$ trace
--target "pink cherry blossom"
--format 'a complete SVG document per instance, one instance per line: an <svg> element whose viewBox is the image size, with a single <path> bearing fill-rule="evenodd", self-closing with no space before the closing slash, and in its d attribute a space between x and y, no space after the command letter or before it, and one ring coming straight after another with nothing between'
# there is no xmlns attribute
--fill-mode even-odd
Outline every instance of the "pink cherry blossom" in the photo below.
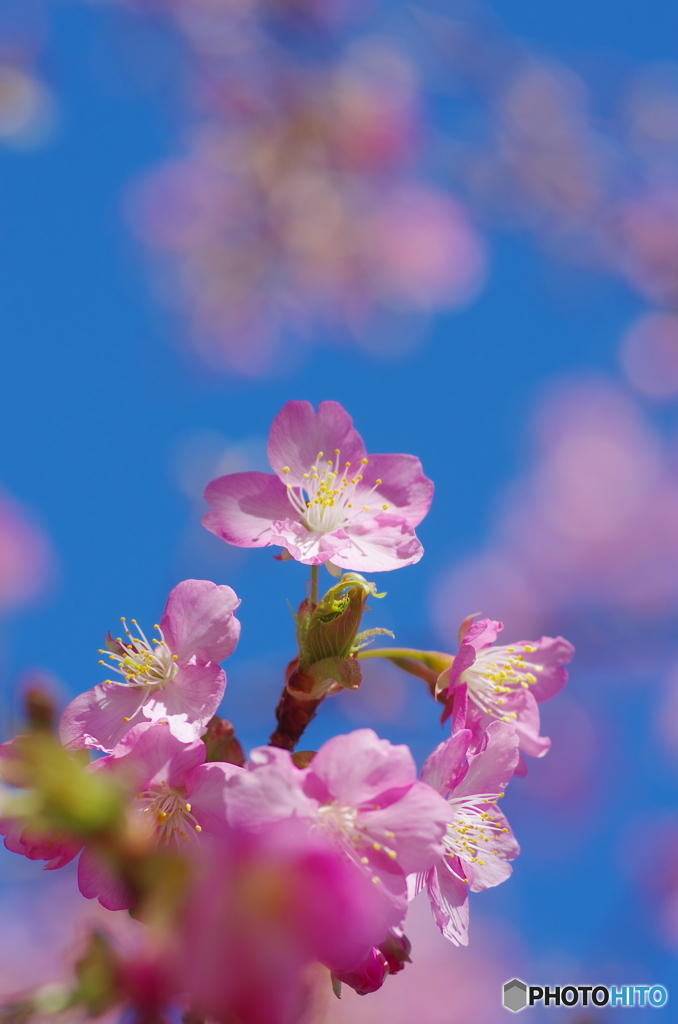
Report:
<svg viewBox="0 0 678 1024"><path fill-rule="evenodd" d="M223 836L226 830L225 789L227 779L243 770L234 765L218 762L205 763L206 747L200 739L185 744L174 735L167 724L145 722L131 729L110 755L92 763L91 770L108 772L119 778L134 796L130 802L130 812L158 843L193 852L199 848L203 839ZM123 909L133 905L133 897L110 868L110 864L91 847L86 847L79 862L78 881L81 893L89 899L97 897L106 909Z"/></svg>
<svg viewBox="0 0 678 1024"><path fill-rule="evenodd" d="M131 620L137 637L125 626L126 639L108 640L109 655L113 669L124 681L107 680L75 698L64 711L60 726L61 741L70 749L89 748L111 751L132 727L145 721L168 720L172 733L188 743L201 733L219 706L226 686L226 676L218 664L233 652L239 638L240 624L233 614L240 602L232 588L201 580L185 580L172 590L159 626L159 637L149 641L136 622Z"/></svg>
<svg viewBox="0 0 678 1024"><path fill-rule="evenodd" d="M550 739L539 735L540 722L537 704L555 696L567 683L568 673L563 666L570 661L574 653L574 647L561 637L545 637L533 642L521 641L509 646L490 646L503 628L502 623L483 618L469 626L452 665L439 679L447 687L448 711L454 713L454 731L467 728L471 731L473 749L479 749L488 723L497 719L512 723L519 737L521 750L533 756L543 756L550 747Z"/></svg>
<svg viewBox="0 0 678 1024"><path fill-rule="evenodd" d="M394 454L367 456L364 445L347 412L335 401L324 401L316 413L307 401L289 401L275 418L269 435L268 452L274 475L254 472L231 474L211 482L204 495L213 508L202 518L205 527L229 543L245 547L280 545L303 564L318 565L330 561L343 568L361 572L386 571L418 562L424 551L413 530L429 511L434 487L414 455Z"/></svg>
<svg viewBox="0 0 678 1024"><path fill-rule="evenodd" d="M269 747L253 751L248 769L229 779L227 799L229 820L241 827L257 830L293 816L306 821L314 833L321 835L372 880L385 901L386 928L402 924L407 902L407 875L430 868L443 853L442 841L449 816L447 803L427 784L417 780L415 763L408 748L380 739L371 729L363 729L335 737L322 746L307 769L297 769L288 751Z"/></svg>
<svg viewBox="0 0 678 1024"><path fill-rule="evenodd" d="M518 856L519 848L504 816L495 806L515 771L519 755L517 734L512 726L496 721L487 726L486 745L478 754L470 754L471 731L462 730L440 745L427 760L422 771L422 778L446 797L451 814L444 840L445 854L434 868L412 880L415 893L426 885L435 919L442 933L455 944L467 945L468 941L468 888L476 892L501 883L511 874L511 866L506 862Z"/></svg>

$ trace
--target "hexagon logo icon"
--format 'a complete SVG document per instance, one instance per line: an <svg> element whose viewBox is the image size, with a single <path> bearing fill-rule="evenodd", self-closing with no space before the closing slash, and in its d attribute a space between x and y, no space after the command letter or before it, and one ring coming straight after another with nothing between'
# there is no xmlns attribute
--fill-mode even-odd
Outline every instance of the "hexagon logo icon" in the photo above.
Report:
<svg viewBox="0 0 678 1024"><path fill-rule="evenodd" d="M527 1004L527 985L518 979L513 979L505 984L503 988L503 1003L504 1007L516 1012L524 1008Z"/></svg>

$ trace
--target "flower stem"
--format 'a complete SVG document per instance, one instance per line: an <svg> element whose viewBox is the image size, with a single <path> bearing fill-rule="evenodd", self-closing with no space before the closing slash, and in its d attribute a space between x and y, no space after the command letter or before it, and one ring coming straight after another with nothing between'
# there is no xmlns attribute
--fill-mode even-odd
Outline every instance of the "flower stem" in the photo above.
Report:
<svg viewBox="0 0 678 1024"><path fill-rule="evenodd" d="M402 648L368 648L359 652L357 657L361 659L381 657L391 660L400 659L407 659L421 662L428 668L439 673L450 667L454 660L453 656L445 653L434 651L424 651L416 649Z"/></svg>
<svg viewBox="0 0 678 1024"><path fill-rule="evenodd" d="M319 590L319 565L311 565L311 594L310 599L311 607L314 608L318 606Z"/></svg>
<svg viewBox="0 0 678 1024"><path fill-rule="evenodd" d="M371 648L359 652L357 656L360 659L382 657L390 661L399 668L420 679L426 683L433 698L444 703L445 698L437 690L438 676L454 662L453 656L439 652L402 648Z"/></svg>

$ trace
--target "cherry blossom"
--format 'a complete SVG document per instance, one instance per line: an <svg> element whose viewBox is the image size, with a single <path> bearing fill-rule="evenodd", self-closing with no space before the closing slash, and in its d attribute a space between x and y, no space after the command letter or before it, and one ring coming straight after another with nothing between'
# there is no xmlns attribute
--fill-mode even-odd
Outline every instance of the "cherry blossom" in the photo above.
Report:
<svg viewBox="0 0 678 1024"><path fill-rule="evenodd" d="M413 530L429 511L434 485L424 475L419 460L412 455L396 454L367 456L362 439L353 426L352 419L338 402L323 401L316 414L308 401L293 401L287 403L272 423L267 452L275 474L254 472L231 474L211 482L204 495L213 508L202 518L205 527L229 543L243 547L282 546L297 560L313 566L329 562L346 569L362 572L386 571L418 562L424 551Z"/></svg>
<svg viewBox="0 0 678 1024"><path fill-rule="evenodd" d="M410 751L405 745L392 745L369 729L360 729L346 735L335 736L322 746L306 769L297 769L288 751L275 748L260 748L252 752L250 765L227 782L228 819L240 827L259 830L293 816L305 820L313 833L320 836L372 880L388 907L388 927L401 925L407 902L407 875L430 868L443 853L442 842L449 816L448 805L430 786L417 780L416 767Z"/></svg>
<svg viewBox="0 0 678 1024"><path fill-rule="evenodd" d="M471 735L470 730L462 730L440 745L427 760L421 778L445 796L451 813L444 838L445 854L433 868L412 880L414 892L427 887L435 920L442 933L455 944L467 945L468 941L468 889L477 892L500 883L510 875L512 868L507 862L518 855L519 848L504 816L496 805L513 775L518 761L518 738L512 725L494 721L487 727L485 748L477 754L469 754Z"/></svg>
<svg viewBox="0 0 678 1024"><path fill-rule="evenodd" d="M187 743L200 734L216 711L224 693L227 678L218 663L233 653L239 637L240 625L234 614L240 602L232 588L201 580L185 580L171 591L160 625L155 627L160 636L149 641L135 620L131 620L134 632L125 625L125 638L108 638L108 653L113 671L123 679L117 681L109 679L75 698L64 711L60 726L60 736L65 746L72 749L89 747L110 752L132 727L145 721L167 720L173 733Z"/></svg>
<svg viewBox="0 0 678 1024"><path fill-rule="evenodd" d="M509 646L490 646L503 628L502 623L483 618L469 626L452 665L442 673L438 685L439 689L447 687L448 713L454 712L454 731L467 728L471 731L473 747L478 750L490 722L497 719L513 724L519 737L521 751L534 756L543 756L551 746L550 739L539 735L540 723L537 703L553 698L565 685L569 675L563 666L570 661L574 653L573 645L561 637L545 637L533 642L521 641Z"/></svg>

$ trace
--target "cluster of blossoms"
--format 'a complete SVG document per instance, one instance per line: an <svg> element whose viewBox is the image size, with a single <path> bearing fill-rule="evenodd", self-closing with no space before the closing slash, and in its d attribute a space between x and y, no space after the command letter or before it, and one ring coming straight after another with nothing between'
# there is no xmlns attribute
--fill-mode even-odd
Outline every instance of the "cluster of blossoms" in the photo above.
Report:
<svg viewBox="0 0 678 1024"><path fill-rule="evenodd" d="M0 772L15 790L5 793L0 829L8 849L59 869L79 855L79 891L112 911L130 911L146 925L142 944L126 950L100 934L92 937L76 968L76 982L56 999L57 1009L83 1007L92 1016L125 1005L154 1020L172 1005L186 1011L184 1019L257 1024L290 1024L301 1019L324 967L339 995L342 982L367 995L408 962L411 949L404 930L409 900L426 887L437 926L454 944L468 943L469 894L507 879L519 848L498 803L512 777L527 770L521 753L542 757L550 741L540 735L538 704L563 687L572 647L561 638L494 646L501 624L487 620L463 623L458 654L365 645L384 630L360 630L366 601L377 589L358 572L391 570L417 562L423 552L414 530L430 507L433 488L416 458L408 455L368 455L346 411L336 403L288 402L273 424L268 447L274 474L236 473L209 484L206 527L231 543L249 547L279 545L284 555L312 566L311 590L297 613L298 654L289 665L271 742L244 755L230 723L216 716L227 682L221 665L239 640L238 599L232 588L201 580L184 580L173 589L152 640L133 619L120 637L106 636L110 678L73 700L61 717L58 741L34 709L32 730L0 746ZM361 685L360 661L366 657L382 656L425 680L453 729L428 758L419 777L411 752L365 728L331 738L316 751L293 752L305 728L328 695ZM339 578L321 598L317 587L321 563ZM25 1019L45 1006L38 997L23 1000Z"/></svg>

